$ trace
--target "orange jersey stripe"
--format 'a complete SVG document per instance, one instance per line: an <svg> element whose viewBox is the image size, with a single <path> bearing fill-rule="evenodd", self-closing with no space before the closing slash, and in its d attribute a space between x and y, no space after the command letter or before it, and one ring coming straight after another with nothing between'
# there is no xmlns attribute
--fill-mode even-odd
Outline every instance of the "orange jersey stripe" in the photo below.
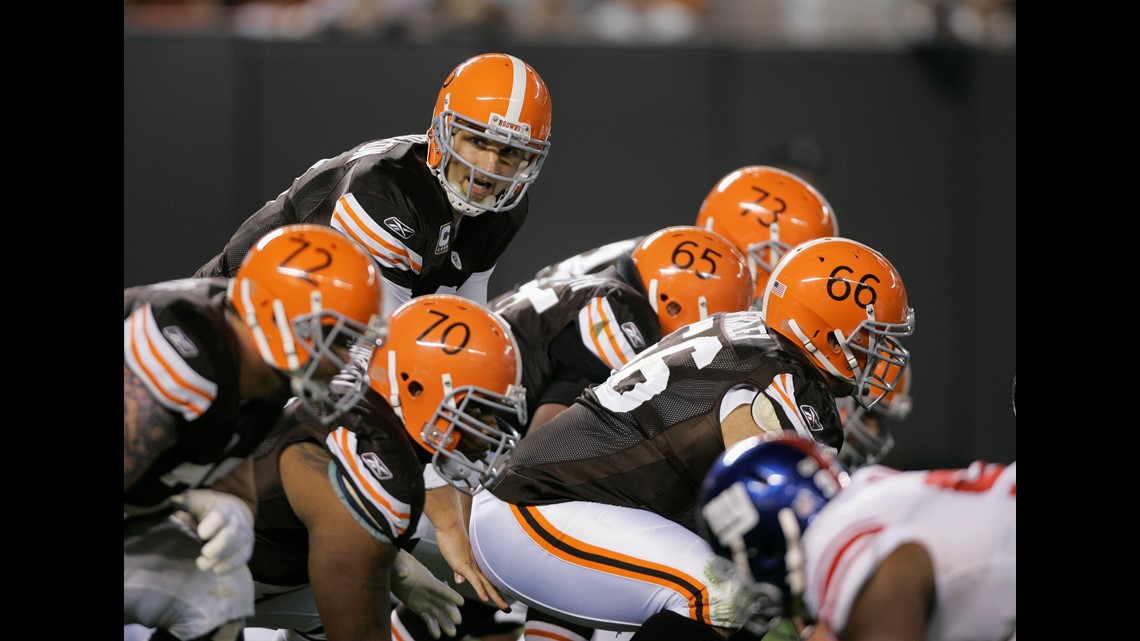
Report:
<svg viewBox="0 0 1140 641"><path fill-rule="evenodd" d="M604 300L598 300L598 310L604 324L604 328L609 342L621 363L613 367L614 369L628 362L618 339L613 332L613 322L606 314L606 306Z"/></svg>
<svg viewBox="0 0 1140 641"><path fill-rule="evenodd" d="M181 377L173 367L166 361L155 347L150 336L149 327L142 327L142 332L136 332L140 323L146 324L153 317L149 310L149 305L143 308L145 312L136 313L131 315L132 335L141 335L146 342L146 350L159 364L166 373L179 385L200 395L204 398L212 400L214 398L212 394L195 386ZM132 341L131 348L137 362L154 387L158 391L173 404L189 409L196 417L202 414L208 409L176 397L166 390L154 374L145 364L138 350L138 345L136 341Z"/></svg>
<svg viewBox="0 0 1140 641"><path fill-rule="evenodd" d="M341 197L339 201L347 214L351 217L358 227L367 234L369 238L406 261L417 274L422 270L422 265L415 263L406 249L392 244L370 230L359 214L352 207L346 197ZM344 220L340 220L346 234L350 234L360 245L367 245L363 240L350 231L349 226ZM334 210L334 217L339 218L339 212Z"/></svg>
<svg viewBox="0 0 1140 641"><path fill-rule="evenodd" d="M783 400L786 406L789 407L794 408L795 406L794 402L786 388L786 381L784 380L786 376L782 374L773 379L771 387L772 386Z"/></svg>
<svg viewBox="0 0 1140 641"><path fill-rule="evenodd" d="M598 333L591 328L589 334L593 343L596 354L612 369L616 369L617 367L608 356L599 339ZM598 308L598 299L594 299L589 306L592 311ZM599 312L599 316L605 316ZM592 322L593 314L590 314Z"/></svg>
<svg viewBox="0 0 1140 641"><path fill-rule="evenodd" d="M387 511L395 516L401 521L406 521L410 519L410 513L402 513L393 508L385 498L374 490L369 483L359 483L358 485L362 487L372 499L385 507ZM337 431L336 440L344 452L349 453L353 452L347 438L348 430L340 427ZM350 466L354 475L359 476L365 475L360 469L354 456L348 455L344 457ZM403 534L407 528L396 525L399 534Z"/></svg>

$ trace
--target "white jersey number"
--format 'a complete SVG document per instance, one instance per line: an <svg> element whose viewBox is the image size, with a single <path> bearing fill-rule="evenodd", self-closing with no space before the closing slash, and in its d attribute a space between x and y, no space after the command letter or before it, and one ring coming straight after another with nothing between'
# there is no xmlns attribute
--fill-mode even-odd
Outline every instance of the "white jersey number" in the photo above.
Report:
<svg viewBox="0 0 1140 641"><path fill-rule="evenodd" d="M603 383L593 390L602 406L614 412L630 412L666 389L671 372L665 358L675 354L690 354L697 367L702 368L708 365L723 346L717 336L695 336L667 348L644 353L615 372ZM697 329L704 322L692 325L688 329Z"/></svg>

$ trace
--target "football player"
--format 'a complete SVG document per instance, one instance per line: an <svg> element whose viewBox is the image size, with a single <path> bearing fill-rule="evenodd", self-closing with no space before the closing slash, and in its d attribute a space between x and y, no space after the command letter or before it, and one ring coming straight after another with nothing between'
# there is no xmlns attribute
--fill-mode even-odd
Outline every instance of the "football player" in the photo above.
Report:
<svg viewBox="0 0 1140 641"><path fill-rule="evenodd" d="M900 274L880 252L850 239L829 237L801 243L776 264L765 288L760 310L719 314L685 326L639 354L601 384L587 389L572 405L521 442L503 477L474 498L469 537L481 569L504 593L531 608L591 628L613 630L659 629L661 618L676 635L730 634L744 625L733 603L743 595L739 583L713 581L704 572L716 555L698 533L697 492L710 466L726 448L751 435L789 430L837 451L844 439L834 397L854 395L860 405L869 409L894 387L910 356L900 340L914 332L914 318ZM877 365L888 358L893 366L882 371Z"/></svg>
<svg viewBox="0 0 1140 641"><path fill-rule="evenodd" d="M766 165L751 165L736 169L722 177L707 194L700 206L695 225L719 233L745 255L755 286L754 300L759 301L771 270L781 257L797 244L818 238L839 235L838 221L830 204L818 190L805 180L788 171ZM634 238L603 245L541 269L536 278L563 278L598 272L615 264L619 258L633 250L643 238Z"/></svg>
<svg viewBox="0 0 1140 641"><path fill-rule="evenodd" d="M701 205L695 224L721 234L745 254L756 285L755 298L759 300L774 266L787 252L800 243L819 238L839 235L838 221L830 204L816 188L795 174L775 167L760 165L740 167L726 175L709 191Z"/></svg>
<svg viewBox="0 0 1140 641"><path fill-rule="evenodd" d="M881 463L894 448L895 441L888 423L905 421L909 416L913 406L911 393L912 375L912 365L908 365L900 374L898 384L889 392L870 410L863 409L850 397L835 399L844 425L845 443L839 454L839 458L849 472L867 465Z"/></svg>
<svg viewBox="0 0 1140 641"><path fill-rule="evenodd" d="M498 259L526 220L529 207L528 189L538 177L550 152L551 98L544 81L531 66L513 55L492 53L473 56L456 67L443 81L427 132L364 142L334 157L317 161L286 190L253 214L237 230L220 253L198 269L196 276L230 276L255 240L269 230L290 223L301 222L332 226L363 245L377 261L384 279L384 315L413 296L450 292L486 305L488 281Z"/></svg>
<svg viewBox="0 0 1140 641"><path fill-rule="evenodd" d="M741 601L745 616L766 624L782 617L793 617L800 625L817 623L804 637L819 641L862 641L872 639L968 639L984 641L1008 641L1016 633L1016 462L1005 465L977 461L963 469L901 471L881 465L867 465L850 474L812 442L789 436L771 435L746 439L727 450L712 467L700 491L703 535L723 561L713 572L723 580L743 579L751 596Z"/></svg>
<svg viewBox="0 0 1140 641"><path fill-rule="evenodd" d="M359 400L360 394L331 395L328 383L348 361L350 343L358 341L380 311L381 278L370 256L353 241L325 226L291 225L277 228L255 243L231 279L184 279L124 289L124 461L125 467L124 624L136 623L155 629L157 639L234 639L240 634L243 618L253 613L253 586L246 563L252 550L254 494L249 454L271 432L290 397L298 397L298 410L320 424L335 421ZM223 492L213 486L226 475L234 482Z"/></svg>
<svg viewBox="0 0 1140 641"><path fill-rule="evenodd" d="M255 462L259 509L255 525L257 540L250 566L260 600L250 626L288 629L287 638L361 641L390 639L392 594L423 620L432 637L454 633L464 599L411 556L421 512L432 521L442 555L454 570L454 581L469 584L480 598L506 610L509 606L476 566L467 537L465 496L500 475L518 441L518 434L497 424L497 414L512 414L515 422L526 421L517 347L506 323L475 303L452 295L426 295L403 304L379 331L379 346L363 357L371 385L365 398L332 429L304 419L289 422L260 447ZM338 377L338 390L354 390L367 380L350 372ZM424 465L435 468L442 482L425 491Z"/></svg>
<svg viewBox="0 0 1140 641"><path fill-rule="evenodd" d="M719 235L697 227L676 225L647 235L629 254L619 257L611 267L598 273L563 279L536 279L496 298L491 306L508 322L519 342L530 423L515 426L523 435L532 432L561 412L588 386L605 381L610 372L625 365L640 352L675 330L719 313L747 310L752 302L752 282L744 256ZM527 610L526 628L569 638L589 638L592 630L548 617L542 611ZM495 610L473 604L464 613L463 630L470 630L493 617ZM426 639L422 626L401 607L396 610L411 638ZM430 532L424 534L427 544L417 549L419 555L433 554Z"/></svg>

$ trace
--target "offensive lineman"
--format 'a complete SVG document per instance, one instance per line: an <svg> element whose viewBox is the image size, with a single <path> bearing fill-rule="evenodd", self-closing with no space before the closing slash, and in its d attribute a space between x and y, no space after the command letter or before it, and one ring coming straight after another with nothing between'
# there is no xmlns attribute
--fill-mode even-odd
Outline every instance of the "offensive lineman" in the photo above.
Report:
<svg viewBox="0 0 1140 641"><path fill-rule="evenodd" d="M254 460L260 510L255 525L257 540L250 566L261 597L252 625L291 629L286 638L316 638L318 632L331 641L387 641L391 634L389 613L392 593L423 619L433 636L454 632L463 598L433 576L410 553L421 511L435 524L444 558L483 600L508 607L475 564L467 538L465 518L454 481L467 490L465 465L485 469L489 479L495 469L488 457L509 460L517 435L497 433L481 423L498 411L515 414L522 411L517 350L506 324L482 307L453 295L430 295L412 299L389 318L376 350L360 354L361 369L348 370L336 378L340 390L360 388L370 358L377 376L365 396L333 429L303 419L288 421L261 446ZM424 464L430 464L429 424L455 449L434 460L446 484L424 493ZM461 471L453 474L452 461L462 462ZM319 619L308 601L310 591ZM454 424L436 417L447 414Z"/></svg>
<svg viewBox="0 0 1140 641"><path fill-rule="evenodd" d="M667 333L719 313L747 310L752 303L752 281L744 257L720 235L690 225L665 228L646 236L629 255L621 256L614 265L598 273L565 279L538 279L497 297L491 305L510 325L519 343L528 410L532 415L529 425L515 426L523 434L529 434L568 407L587 386L603 382L614 369L620 368ZM527 630L541 627L544 633L588 638L593 631L549 617L539 611L527 610ZM467 630L495 613L489 608L467 607L462 628ZM407 613L397 609L409 636L424 639L422 627Z"/></svg>
<svg viewBox="0 0 1140 641"><path fill-rule="evenodd" d="M321 420L333 421L357 401L360 395L330 396L326 383L347 363L349 342L358 340L380 310L381 279L370 257L353 242L325 227L292 224L270 232L254 246L232 279L185 279L124 289L124 450L125 478L124 623L156 628L153 639L232 639L240 635L244 617L253 613L253 588L247 564L253 542L253 512L256 505L248 456L276 423L290 395L304 398L303 409L319 405ZM187 527L176 510L185 511L196 523ZM224 490L216 485L225 477L233 482Z"/></svg>
<svg viewBox="0 0 1140 641"><path fill-rule="evenodd" d="M724 314L691 324L640 354L602 384L587 390L572 406L522 441L503 480L475 497L471 521L471 543L483 571L501 590L530 607L592 628L630 631L664 622L676 632L730 634L742 625L733 600L743 596L737 583L711 581L704 571L715 555L697 532L697 490L714 459L733 443L755 434L788 429L837 450L844 437L833 397L855 394L860 405L871 406L893 387L910 356L898 340L913 333L914 319L900 275L880 253L849 239L825 238L801 244L779 262L766 288L761 311ZM891 367L876 368L886 358Z"/></svg>

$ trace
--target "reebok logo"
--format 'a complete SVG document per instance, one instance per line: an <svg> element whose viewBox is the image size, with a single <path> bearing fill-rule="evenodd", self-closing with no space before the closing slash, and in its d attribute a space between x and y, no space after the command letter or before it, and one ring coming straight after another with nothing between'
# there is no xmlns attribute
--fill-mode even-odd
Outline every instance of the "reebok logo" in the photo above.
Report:
<svg viewBox="0 0 1140 641"><path fill-rule="evenodd" d="M176 326L167 326L162 329L162 333L175 349L185 358L192 358L198 355L199 351L196 346L181 328Z"/></svg>
<svg viewBox="0 0 1140 641"><path fill-rule="evenodd" d="M634 348L639 350L645 346L645 341L637 325L632 322L625 322L620 326L624 334L627 336Z"/></svg>
<svg viewBox="0 0 1140 641"><path fill-rule="evenodd" d="M376 478L381 481L390 479L394 476L390 469L386 466L374 452L366 452L361 455L361 459Z"/></svg>
<svg viewBox="0 0 1140 641"><path fill-rule="evenodd" d="M812 432L818 432L824 430L817 412L813 406L804 404L800 406L800 412L808 429Z"/></svg>
<svg viewBox="0 0 1140 641"><path fill-rule="evenodd" d="M414 235L414 230L397 218L395 216L387 218L382 223L394 233L403 239L407 239Z"/></svg>

